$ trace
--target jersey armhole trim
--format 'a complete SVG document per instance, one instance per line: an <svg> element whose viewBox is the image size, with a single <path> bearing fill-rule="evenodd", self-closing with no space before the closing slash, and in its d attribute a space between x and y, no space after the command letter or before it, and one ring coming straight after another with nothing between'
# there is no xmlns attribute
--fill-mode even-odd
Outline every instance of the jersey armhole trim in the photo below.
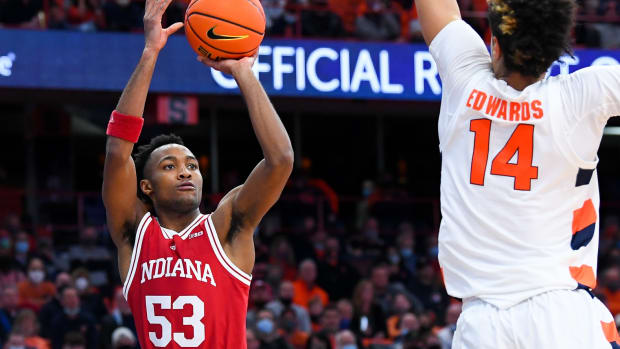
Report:
<svg viewBox="0 0 620 349"><path fill-rule="evenodd" d="M575 150L571 142L569 141L570 137L568 134L564 134L564 130L560 127L553 127L559 123L554 120L551 120L553 124L551 126L553 136L555 144L559 147L560 151L569 162L581 169L590 170L595 170L597 167L599 162L599 158L597 154L595 154L595 159L590 161L582 159ZM592 115L596 115L598 108L580 119L580 121ZM573 132L576 126L572 128Z"/></svg>
<svg viewBox="0 0 620 349"><path fill-rule="evenodd" d="M152 217L150 217L150 212L147 212L143 217L136 231L136 236L130 262L130 267L123 286L123 294L126 300L128 300L128 295L131 284L136 271L141 249L143 240L146 230L149 226L152 220Z"/></svg>
<svg viewBox="0 0 620 349"><path fill-rule="evenodd" d="M252 276L246 273L240 269L229 259L224 250L220 242L216 231L211 218L210 214L205 221L204 219L204 223L207 233L209 239L215 255L222 266L234 277L246 285L250 287Z"/></svg>

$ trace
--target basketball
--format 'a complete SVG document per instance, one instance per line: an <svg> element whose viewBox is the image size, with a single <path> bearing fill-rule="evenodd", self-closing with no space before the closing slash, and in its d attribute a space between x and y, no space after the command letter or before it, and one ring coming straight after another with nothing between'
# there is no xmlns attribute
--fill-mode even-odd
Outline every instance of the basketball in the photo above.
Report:
<svg viewBox="0 0 620 349"><path fill-rule="evenodd" d="M193 0L187 8L185 16L185 33L190 45L198 54L215 60L225 58L235 59L254 55L263 39L265 30L265 17L263 9L258 0Z"/></svg>

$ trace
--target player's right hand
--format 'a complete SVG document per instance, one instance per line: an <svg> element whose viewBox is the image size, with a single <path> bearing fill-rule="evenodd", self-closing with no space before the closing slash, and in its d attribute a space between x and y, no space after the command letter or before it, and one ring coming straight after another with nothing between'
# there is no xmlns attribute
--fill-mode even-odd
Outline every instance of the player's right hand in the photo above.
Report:
<svg viewBox="0 0 620 349"><path fill-rule="evenodd" d="M207 57L203 56L198 56L197 60L210 67L222 72L226 74L233 75L235 78L237 74L245 69L246 70L251 71L252 67L254 64L258 56L258 50L253 56L245 57L238 59L233 59L213 60Z"/></svg>
<svg viewBox="0 0 620 349"><path fill-rule="evenodd" d="M144 25L145 45L145 49L153 49L159 52L165 45L169 36L184 26L182 22L175 23L164 29L161 24L163 14L172 0L146 0L145 5Z"/></svg>

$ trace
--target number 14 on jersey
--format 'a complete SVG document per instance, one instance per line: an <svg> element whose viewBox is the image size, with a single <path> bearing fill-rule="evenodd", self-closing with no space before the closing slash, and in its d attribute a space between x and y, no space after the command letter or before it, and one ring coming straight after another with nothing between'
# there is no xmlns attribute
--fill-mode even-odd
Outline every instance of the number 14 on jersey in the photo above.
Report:
<svg viewBox="0 0 620 349"><path fill-rule="evenodd" d="M519 124L516 128L504 147L495 157L492 161L490 175L514 177L514 190L527 191L531 191L531 181L538 178L538 167L532 165L533 155L534 125L523 124ZM492 121L488 119L476 119L470 121L470 131L474 133L474 145L471 168L470 183L477 185L484 186L489 153L489 149ZM518 153L516 163L509 163L516 153Z"/></svg>

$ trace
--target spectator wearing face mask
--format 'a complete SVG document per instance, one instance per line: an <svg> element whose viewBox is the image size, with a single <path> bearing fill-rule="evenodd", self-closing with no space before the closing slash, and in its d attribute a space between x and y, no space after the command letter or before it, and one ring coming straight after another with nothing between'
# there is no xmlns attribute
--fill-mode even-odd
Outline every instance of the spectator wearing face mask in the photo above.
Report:
<svg viewBox="0 0 620 349"><path fill-rule="evenodd" d="M282 337L276 327L275 322L275 317L273 313L267 309L263 309L257 313L257 319L255 327L257 337L261 342L259 349L293 349Z"/></svg>
<svg viewBox="0 0 620 349"><path fill-rule="evenodd" d="M7 341L3 348L6 349L35 349L35 348L28 346L26 346L25 342L25 338L21 333L17 332L12 332L9 336Z"/></svg>
<svg viewBox="0 0 620 349"><path fill-rule="evenodd" d="M24 273L21 269L20 264L15 261L13 257L13 241L8 231L0 229L0 288L11 286L15 286L26 278Z"/></svg>
<svg viewBox="0 0 620 349"><path fill-rule="evenodd" d="M136 348L137 341L136 337L133 332L129 329L125 327L119 327L112 333L111 337L112 349L131 349Z"/></svg>
<svg viewBox="0 0 620 349"><path fill-rule="evenodd" d="M20 231L15 235L14 244L14 254L13 259L19 266L22 270L26 270L31 256L30 251L31 250L30 237L25 231Z"/></svg>
<svg viewBox="0 0 620 349"><path fill-rule="evenodd" d="M93 315L97 320L103 317L107 314L107 310L104 304L101 296L98 292L97 288L91 285L91 278L88 270L84 268L79 268L72 272L73 283L78 292L80 297L81 309Z"/></svg>
<svg viewBox="0 0 620 349"><path fill-rule="evenodd" d="M53 325L52 344L52 349L62 349L65 342L65 335L71 332L77 332L84 336L88 348L95 348L97 344L95 321L92 315L81 310L80 303L80 299L76 288L69 286L64 289L61 298L61 303L63 307L63 311L56 316L52 321Z"/></svg>
<svg viewBox="0 0 620 349"><path fill-rule="evenodd" d="M115 291L111 310L109 314L103 318L102 322L100 348L105 349L110 349L113 347L112 342L112 334L117 328L122 327L127 328L135 334L136 334L136 330L132 314L128 304L123 295L122 288L118 287Z"/></svg>
<svg viewBox="0 0 620 349"><path fill-rule="evenodd" d="M352 331L346 330L344 330L336 334L335 339L335 349L358 349L355 336Z"/></svg>
<svg viewBox="0 0 620 349"><path fill-rule="evenodd" d="M14 321L18 311L18 296L16 287L9 286L4 289L0 294L1 295L0 302L0 343L5 342L8 338L12 330Z"/></svg>
<svg viewBox="0 0 620 349"><path fill-rule="evenodd" d="M55 286L57 291L55 295L51 300L44 304L39 312L39 322L41 325L41 335L46 338L51 338L53 330L52 320L57 314L62 312L63 306L62 308L61 298L64 288L72 285L72 278L67 272L61 272L56 275Z"/></svg>
<svg viewBox="0 0 620 349"><path fill-rule="evenodd" d="M417 257L415 253L415 242L413 229L410 225L406 225L403 227L401 227L401 232L398 236L396 240L396 244L399 248L399 253L403 264L407 271L411 275L415 275L417 270L416 269Z"/></svg>
<svg viewBox="0 0 620 349"><path fill-rule="evenodd" d="M48 281L45 281L45 272L44 265L41 259L37 258L33 258L28 265L28 279L18 284L18 289L20 306L26 307L30 307L37 311L56 294L56 290L54 284Z"/></svg>
<svg viewBox="0 0 620 349"><path fill-rule="evenodd" d="M285 308L281 314L280 319L280 323L279 330L284 339L296 349L303 349L305 346L309 335L307 332L301 331L298 327L297 321L297 317L295 311L291 308Z"/></svg>
<svg viewBox="0 0 620 349"><path fill-rule="evenodd" d="M307 310L305 308L293 303L294 293L295 291L292 282L288 281L282 281L279 290L279 298L267 303L266 308L270 310L278 317L280 317L284 309L290 308L295 312L297 325L299 330L307 333L311 333L311 324L310 317Z"/></svg>

